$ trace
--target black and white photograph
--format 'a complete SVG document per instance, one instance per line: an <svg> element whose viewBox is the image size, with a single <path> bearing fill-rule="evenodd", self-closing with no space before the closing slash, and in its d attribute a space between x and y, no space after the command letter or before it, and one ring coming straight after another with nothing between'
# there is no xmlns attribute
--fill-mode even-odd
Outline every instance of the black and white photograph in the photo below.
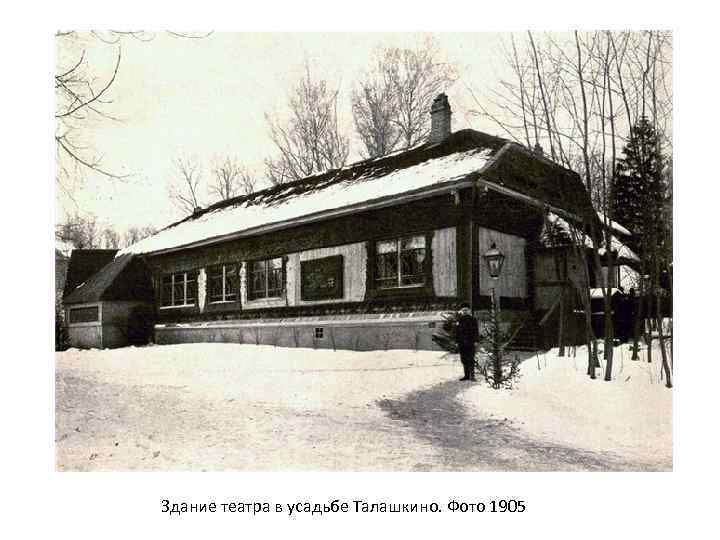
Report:
<svg viewBox="0 0 720 540"><path fill-rule="evenodd" d="M54 417L54 472L673 472L673 31L662 29L564 31L341 33L107 30L58 30L54 35L55 292Z"/></svg>

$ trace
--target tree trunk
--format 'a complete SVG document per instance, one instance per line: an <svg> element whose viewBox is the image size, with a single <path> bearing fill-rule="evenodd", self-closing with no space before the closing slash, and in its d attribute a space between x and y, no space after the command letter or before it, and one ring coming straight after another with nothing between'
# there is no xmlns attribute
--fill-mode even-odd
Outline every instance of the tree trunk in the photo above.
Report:
<svg viewBox="0 0 720 540"><path fill-rule="evenodd" d="M670 367L668 362L667 353L665 346L665 341L662 329L662 314L659 298L656 304L656 323L659 329L658 336L662 360L662 366L665 376L666 388L672 388L672 376Z"/></svg>
<svg viewBox="0 0 720 540"><path fill-rule="evenodd" d="M607 381L611 381L612 377L612 372L614 348L613 349L614 341L614 334L613 321L611 313L612 305L608 306L606 301L604 321L605 328L604 345L604 357L606 362L604 380Z"/></svg>
<svg viewBox="0 0 720 540"><path fill-rule="evenodd" d="M563 285L561 291L560 303L559 310L559 329L558 342L559 348L558 357L565 357L564 329L564 325L565 311L564 307L565 301L565 285Z"/></svg>
<svg viewBox="0 0 720 540"><path fill-rule="evenodd" d="M640 287L637 309L635 315L635 319L633 323L633 343L631 360L637 361L640 360L639 353L639 340L644 328L645 299L644 288Z"/></svg>

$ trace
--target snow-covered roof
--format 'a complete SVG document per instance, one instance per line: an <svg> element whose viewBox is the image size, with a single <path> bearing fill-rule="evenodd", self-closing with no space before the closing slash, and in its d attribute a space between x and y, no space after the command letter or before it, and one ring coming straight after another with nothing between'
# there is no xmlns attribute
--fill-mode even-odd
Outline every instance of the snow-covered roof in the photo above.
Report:
<svg viewBox="0 0 720 540"><path fill-rule="evenodd" d="M612 250L616 253L617 257L638 262L640 261L639 257L626 244L613 235L611 241ZM606 249L603 247L598 250L601 256L605 254Z"/></svg>
<svg viewBox="0 0 720 540"><path fill-rule="evenodd" d="M615 221L608 219L603 213L598 211L597 213L598 217L603 224L605 224L607 219L611 227L614 231L626 236L630 236L633 234L629 230L620 224Z"/></svg>
<svg viewBox="0 0 720 540"><path fill-rule="evenodd" d="M384 176L362 176L353 181L334 184L321 190L315 190L285 198L274 204L254 204L251 200L205 213L196 219L185 221L165 229L125 249L122 253L138 253L151 252L189 244L206 239L246 231L328 211L341 209L390 197L394 197L462 179L470 173L480 170L488 162L492 149L477 149L429 160L409 168L396 170Z"/></svg>
<svg viewBox="0 0 720 540"><path fill-rule="evenodd" d="M71 253L66 278L63 295L65 297L72 293L75 289L86 282L97 272L113 260L117 253L116 249L74 249Z"/></svg>
<svg viewBox="0 0 720 540"><path fill-rule="evenodd" d="M604 298L603 288L589 288L590 298L594 299ZM610 288L609 292L610 296L612 296L621 291L617 288Z"/></svg>
<svg viewBox="0 0 720 540"><path fill-rule="evenodd" d="M619 259L639 262L640 259L627 244L613 234L610 242L613 251ZM571 228L567 221L553 212L549 212L547 218L548 222L556 226L569 236L570 241L577 237L576 235L581 234L580 230L576 228ZM594 244L592 239L589 235L583 234L584 239L584 243L588 248L592 248ZM598 254L601 256L605 255L606 249L603 243L598 250ZM546 247L553 247L548 244L548 239L544 231L543 237Z"/></svg>
<svg viewBox="0 0 720 540"><path fill-rule="evenodd" d="M120 251L118 255L156 253L214 243L238 237L260 234L287 227L410 200L466 186L479 178L489 187L511 196L522 197L540 206L551 205L560 212L584 216L590 207L589 198L576 174L530 152L520 146L503 139L467 128L451 134L440 143L427 143L379 158L370 159L286 184L214 204Z"/></svg>
<svg viewBox="0 0 720 540"><path fill-rule="evenodd" d="M470 130L464 130L451 135L446 145L424 145L377 159L371 159L284 185L216 204L122 250L119 254L136 254L157 252L214 240L221 240L228 236L250 235L303 220L321 219L343 209L354 209L409 195L431 193L443 188L450 189L469 175L483 169L490 159L507 141Z"/></svg>

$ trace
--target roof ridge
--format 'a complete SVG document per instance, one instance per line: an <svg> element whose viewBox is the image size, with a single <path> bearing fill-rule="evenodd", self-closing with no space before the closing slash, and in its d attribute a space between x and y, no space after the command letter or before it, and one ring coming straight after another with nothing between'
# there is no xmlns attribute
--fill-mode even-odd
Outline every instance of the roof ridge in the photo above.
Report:
<svg viewBox="0 0 720 540"><path fill-rule="evenodd" d="M506 139L469 128L452 132L445 140L437 143L424 142L408 149L372 158L368 158L345 165L343 167L330 169L284 183L271 186L249 194L241 195L228 199L218 201L199 211L190 214L181 219L166 226L161 231L198 218L208 213L218 210L245 203L251 203L255 200L278 194L286 190L302 186L312 190L313 185L320 184L324 178L372 164L373 168L380 168L389 163L401 161L409 155L420 154L424 151L430 150L431 154L425 161L432 158L459 152L460 148L452 152L442 153L452 143L461 143L469 137L475 139L479 137L486 137L498 141L511 142ZM362 174L350 178L355 181ZM479 144L477 148L483 148ZM398 169L403 167L393 167Z"/></svg>

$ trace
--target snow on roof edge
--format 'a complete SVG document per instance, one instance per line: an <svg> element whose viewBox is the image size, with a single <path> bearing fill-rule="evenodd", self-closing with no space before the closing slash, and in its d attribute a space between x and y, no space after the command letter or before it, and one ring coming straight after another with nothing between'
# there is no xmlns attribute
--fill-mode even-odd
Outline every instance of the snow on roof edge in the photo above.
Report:
<svg viewBox="0 0 720 540"><path fill-rule="evenodd" d="M127 254L149 254L192 246L202 242L215 243L233 235L272 225L290 224L300 219L312 216L324 220L323 215L349 209L361 204L378 202L404 195L436 191L437 186L445 186L458 181L483 168L493 153L493 149L479 147L422 161L412 166L393 170L381 176L362 175L352 181L335 183L317 190L301 193L288 200L263 205L253 204L243 201L237 204L213 209L193 219L186 219L164 228L157 233L119 251L117 256ZM382 188L376 184L383 181Z"/></svg>

